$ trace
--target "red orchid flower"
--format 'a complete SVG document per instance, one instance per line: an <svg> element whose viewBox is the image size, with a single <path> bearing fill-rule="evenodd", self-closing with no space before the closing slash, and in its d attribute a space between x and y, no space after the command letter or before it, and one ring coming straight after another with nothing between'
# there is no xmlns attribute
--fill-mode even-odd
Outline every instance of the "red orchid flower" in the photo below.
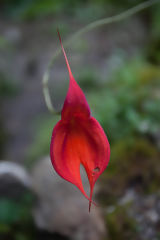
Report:
<svg viewBox="0 0 160 240"><path fill-rule="evenodd" d="M50 148L50 154L52 163L55 170L62 178L68 181L77 186L84 195L89 201L89 212L91 207L93 188L95 183L98 178L106 168L108 164L110 156L110 148L109 143L105 134L102 128L98 122L95 118L91 116L90 109L84 94L83 92L75 80L72 74L67 58L65 51L62 44L60 34L58 33L60 42L67 66L69 73L70 78L68 91L64 103L61 113L61 119L56 125L53 130ZM81 163L85 169L90 185L90 197L88 197L84 190L80 174L80 167Z"/></svg>

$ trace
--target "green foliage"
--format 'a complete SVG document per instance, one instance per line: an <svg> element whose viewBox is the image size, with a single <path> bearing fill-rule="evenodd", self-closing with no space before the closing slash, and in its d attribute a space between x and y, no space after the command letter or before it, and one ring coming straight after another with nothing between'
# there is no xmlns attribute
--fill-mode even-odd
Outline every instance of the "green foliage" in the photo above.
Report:
<svg viewBox="0 0 160 240"><path fill-rule="evenodd" d="M151 20L151 21L152 29L151 27L152 31L152 36L155 38L160 38L160 3L158 4L151 9L151 17L152 15Z"/></svg>
<svg viewBox="0 0 160 240"><path fill-rule="evenodd" d="M31 213L31 208L33 204L33 196L29 193L27 193L22 196L21 195L18 201L17 201L13 199L5 198L1 198L0 201L0 235L2 239L19 240L30 240L34 239L35 229L32 218Z"/></svg>
<svg viewBox="0 0 160 240"><path fill-rule="evenodd" d="M113 204L117 197L123 194L125 190L133 185L139 184L139 188L144 192L151 192L157 190L160 180L158 170L160 154L156 146L154 146L146 140L145 141L146 136L153 135L159 130L160 116L160 72L159 67L154 66L147 63L141 59L132 61L125 64L111 78L107 80L104 86L98 89L90 91L88 95L88 99L92 110L94 110L93 114L102 125L108 136L111 146L111 159L107 170L102 178L102 190L99 196L102 203Z"/></svg>
<svg viewBox="0 0 160 240"><path fill-rule="evenodd" d="M105 17L108 11L108 9L110 9L108 5L107 8L106 8L104 3L100 3L99 1L95 2L89 2L86 4L81 5L76 7L74 10L74 14L77 19L82 22L85 22L85 25L88 22L95 21L100 18Z"/></svg>
<svg viewBox="0 0 160 240"><path fill-rule="evenodd" d="M115 9L124 10L127 8L132 7L144 1L142 0L136 0L133 2L129 0L86 0L88 1L82 0L66 0L64 1L54 0L6 0L3 2L0 10L2 15L15 19L19 19L28 20L35 19L43 17L52 16L57 16L60 14L74 15L80 20L84 21L84 19L93 21L100 17L104 16L108 10L109 9ZM158 13L156 18L158 21ZM155 13L157 10L155 7ZM155 19L154 22L155 24Z"/></svg>
<svg viewBox="0 0 160 240"><path fill-rule="evenodd" d="M64 13L72 14L72 13L76 7L77 8L84 1L64 0L66 1L52 0L12 0L7 0L2 4L3 15L13 18L18 19L27 19L27 20L44 17L51 15L51 16L55 16L55 14Z"/></svg>
<svg viewBox="0 0 160 240"><path fill-rule="evenodd" d="M100 88L99 83L97 81L98 77L96 73L95 73L93 69L87 69L83 71L79 74L78 79L78 81L81 87L86 90L89 91L96 90L94 89Z"/></svg>
<svg viewBox="0 0 160 240"><path fill-rule="evenodd" d="M6 78L6 77L1 71L0 73L0 100L5 97L11 97L15 96L18 92L18 88L16 84L14 83L13 82L11 79Z"/></svg>
<svg viewBox="0 0 160 240"><path fill-rule="evenodd" d="M104 128L110 139L112 143L123 138L127 136L136 135L143 135L147 133L152 134L159 129L160 115L160 99L159 95L160 87L160 72L159 68L148 64L141 61L135 61L128 63L116 73L114 75L112 79L106 82L106 85L102 88L89 94L88 98L92 110L94 110L93 114L100 122Z"/></svg>
<svg viewBox="0 0 160 240"><path fill-rule="evenodd" d="M129 0L119 0L121 1L117 0L94 0L94 2L99 3L103 4L101 3L108 5L106 4L111 4L115 6L127 7L131 6L130 7L134 5L139 4L142 2L145 2L142 0L134 0L134 2Z"/></svg>
<svg viewBox="0 0 160 240"><path fill-rule="evenodd" d="M46 1L41 0L37 1L37 0L35 1L31 1L27 8L23 8L23 11L21 8L21 18L26 19L31 19L39 17L44 17L48 15L50 15L54 16L54 14L59 12L62 8L62 2L60 1L44 0Z"/></svg>
<svg viewBox="0 0 160 240"><path fill-rule="evenodd" d="M16 223L22 221L26 221L31 218L30 214L30 210L32 201L32 196L30 195L26 195L22 200L18 202L10 199L5 199L1 198L0 201L0 223L7 224L11 224Z"/></svg>

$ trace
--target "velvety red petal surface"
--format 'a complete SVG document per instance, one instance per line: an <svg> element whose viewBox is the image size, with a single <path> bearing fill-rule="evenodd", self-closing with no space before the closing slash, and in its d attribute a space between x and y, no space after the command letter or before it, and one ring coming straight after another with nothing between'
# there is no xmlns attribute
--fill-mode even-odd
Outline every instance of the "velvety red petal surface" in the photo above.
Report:
<svg viewBox="0 0 160 240"><path fill-rule="evenodd" d="M106 136L102 128L95 118L90 115L90 110L84 94L74 79L70 69L68 61L65 52L61 43L62 48L66 61L69 73L70 79L69 87L65 101L63 107L61 115L61 119L54 128L51 141L50 150L51 159L53 166L56 171L61 177L75 185L79 188L86 198L90 200L90 207L91 205L93 188L95 183L97 179L107 166L109 161L110 155L110 147ZM82 164L86 171L89 180L90 186L90 197L87 196L83 187L81 178L80 173L80 165Z"/></svg>
<svg viewBox="0 0 160 240"><path fill-rule="evenodd" d="M110 155L110 149L108 141L104 132L99 123L92 117L87 118L89 119L84 119L79 116L74 116L73 119L68 122L61 120L58 122L53 131L50 151L52 163L56 171L61 177L77 186L85 196L89 199L85 192L82 183L80 173L80 163L84 166L90 183L91 191L91 196L92 194L93 188L96 181L100 174L104 171L108 164ZM90 199L91 200L92 195Z"/></svg>

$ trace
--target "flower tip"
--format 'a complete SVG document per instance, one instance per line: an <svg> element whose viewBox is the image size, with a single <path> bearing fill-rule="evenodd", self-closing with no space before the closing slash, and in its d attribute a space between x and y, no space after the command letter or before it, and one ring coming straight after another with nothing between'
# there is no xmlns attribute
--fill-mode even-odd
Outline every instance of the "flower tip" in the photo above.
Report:
<svg viewBox="0 0 160 240"><path fill-rule="evenodd" d="M91 212L91 208L92 204L96 207L98 207L98 204L96 203L91 199L89 199L89 214Z"/></svg>
<svg viewBox="0 0 160 240"><path fill-rule="evenodd" d="M59 39L59 40L62 45L62 42L59 29L57 26L57 30L56 28L57 32Z"/></svg>
<svg viewBox="0 0 160 240"><path fill-rule="evenodd" d="M58 29L57 27L57 31L59 39L63 54L64 54L65 59L69 74L70 78L74 77L72 75L72 74L69 64L65 51L63 46L62 41L59 30Z"/></svg>
<svg viewBox="0 0 160 240"><path fill-rule="evenodd" d="M89 202L89 214L91 210L91 199Z"/></svg>
<svg viewBox="0 0 160 240"><path fill-rule="evenodd" d="M94 203L92 200L93 190L94 185L93 182L90 186L90 192L89 205L89 211L90 213L92 203ZM95 204L95 205L96 205L97 204Z"/></svg>

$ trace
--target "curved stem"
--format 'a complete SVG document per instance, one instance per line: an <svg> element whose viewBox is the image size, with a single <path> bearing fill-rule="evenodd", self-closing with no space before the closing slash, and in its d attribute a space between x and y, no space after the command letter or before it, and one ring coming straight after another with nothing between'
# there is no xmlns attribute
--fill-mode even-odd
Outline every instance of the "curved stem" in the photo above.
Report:
<svg viewBox="0 0 160 240"><path fill-rule="evenodd" d="M160 0L149 0L140 4L121 13L117 15L110 17L101 19L96 21L89 24L85 27L81 29L74 34L73 34L71 38L64 42L64 46L66 47L78 38L85 33L90 31L100 26L105 25L116 22L120 21L137 13L159 2L160 4ZM58 48L48 65L46 72L45 72L42 80L43 86L43 92L46 104L49 111L53 113L56 113L52 104L50 94L49 95L48 83L49 79L50 71L55 59L61 54L61 48Z"/></svg>

